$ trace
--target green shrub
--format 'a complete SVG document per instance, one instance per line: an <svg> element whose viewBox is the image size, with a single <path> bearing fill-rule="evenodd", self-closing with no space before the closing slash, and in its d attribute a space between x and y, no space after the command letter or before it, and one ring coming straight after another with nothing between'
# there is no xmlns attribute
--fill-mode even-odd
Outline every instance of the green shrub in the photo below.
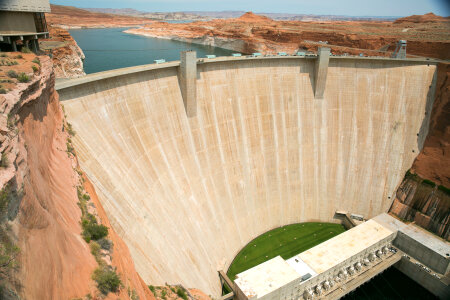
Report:
<svg viewBox="0 0 450 300"><path fill-rule="evenodd" d="M166 299L167 291L166 290L162 290L161 294L161 298L164 299Z"/></svg>
<svg viewBox="0 0 450 300"><path fill-rule="evenodd" d="M73 155L74 149L74 148L69 141L66 143L67 151L68 153L72 153Z"/></svg>
<svg viewBox="0 0 450 300"><path fill-rule="evenodd" d="M22 83L25 83L30 81L30 77L26 74L22 72L23 73L20 73L18 77L18 81Z"/></svg>
<svg viewBox="0 0 450 300"><path fill-rule="evenodd" d="M185 300L189 300L188 299L186 292L181 288L178 288L177 292L176 292L178 296Z"/></svg>
<svg viewBox="0 0 450 300"><path fill-rule="evenodd" d="M71 123L67 122L66 125L66 129L69 134L69 135L74 136L75 136L76 132L74 131L72 126Z"/></svg>
<svg viewBox="0 0 450 300"><path fill-rule="evenodd" d="M32 51L27 47L22 47L21 52L24 53L31 53Z"/></svg>
<svg viewBox="0 0 450 300"><path fill-rule="evenodd" d="M97 282L97 286L101 293L105 294L106 295L110 292L117 292L120 286L121 286L121 282L120 278L115 271L110 269L107 267L102 267L102 266L97 268L94 272L92 276L92 279Z"/></svg>
<svg viewBox="0 0 450 300"><path fill-rule="evenodd" d="M10 197L9 197L11 190L10 192L10 188L9 184L6 184L0 191L0 216L2 216L6 213L9 203L9 201Z"/></svg>
<svg viewBox="0 0 450 300"><path fill-rule="evenodd" d="M14 114L10 112L7 117L7 125L8 129L13 130L16 125L16 123L15 114Z"/></svg>
<svg viewBox="0 0 450 300"><path fill-rule="evenodd" d="M88 217L82 220L82 228L83 230L82 235L86 242L88 242L88 243L92 240L98 240L103 238L107 236L108 234L108 227L104 226L105 225L98 224L96 220L89 217ZM87 214L91 216L93 215Z"/></svg>
<svg viewBox="0 0 450 300"><path fill-rule="evenodd" d="M9 70L7 73L8 76L12 78L17 78L18 76L18 74L13 70Z"/></svg>
<svg viewBox="0 0 450 300"><path fill-rule="evenodd" d="M152 291L150 292L155 293L155 287L152 285L148 285L148 288Z"/></svg>
<svg viewBox="0 0 450 300"><path fill-rule="evenodd" d="M438 188L440 190L446 194L446 195L450 196L450 189L442 185L439 185Z"/></svg>
<svg viewBox="0 0 450 300"><path fill-rule="evenodd" d="M7 157L6 153L2 153L1 156L0 166L3 168L7 168L9 165L8 157Z"/></svg>
<svg viewBox="0 0 450 300"><path fill-rule="evenodd" d="M38 66L37 68L35 65L32 66L33 72L37 73L35 72L38 72L39 68L38 70Z"/></svg>
<svg viewBox="0 0 450 300"><path fill-rule="evenodd" d="M41 63L40 62L39 58L36 57L35 60L34 58L32 62L38 64L40 66Z"/></svg>
<svg viewBox="0 0 450 300"><path fill-rule="evenodd" d="M100 246L102 249L107 250L109 251L112 247L113 244L111 240L104 238L102 238L97 241L97 242Z"/></svg>
<svg viewBox="0 0 450 300"><path fill-rule="evenodd" d="M3 54L0 54L0 57L8 57L5 53L1 53Z"/></svg>
<svg viewBox="0 0 450 300"><path fill-rule="evenodd" d="M16 59L23 59L23 57L20 53L19 55L15 56Z"/></svg>
<svg viewBox="0 0 450 300"><path fill-rule="evenodd" d="M7 90L3 88L0 88L0 94L6 94L7 92Z"/></svg>
<svg viewBox="0 0 450 300"><path fill-rule="evenodd" d="M416 174L411 173L410 170L408 170L405 175L406 180L407 179L410 179L416 181L418 181L420 179L418 175Z"/></svg>
<svg viewBox="0 0 450 300"><path fill-rule="evenodd" d="M436 185L433 181L426 179L425 178L422 182L423 184L431 186L431 187L435 187Z"/></svg>
<svg viewBox="0 0 450 300"><path fill-rule="evenodd" d="M100 244L94 241L93 240L90 244L91 252L94 256L98 256L100 254L100 250L101 248Z"/></svg>

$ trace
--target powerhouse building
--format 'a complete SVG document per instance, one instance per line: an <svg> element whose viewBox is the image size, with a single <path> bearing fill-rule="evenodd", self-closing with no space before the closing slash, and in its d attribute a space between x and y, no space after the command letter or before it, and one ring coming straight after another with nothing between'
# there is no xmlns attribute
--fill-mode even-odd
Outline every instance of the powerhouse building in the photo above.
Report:
<svg viewBox="0 0 450 300"><path fill-rule="evenodd" d="M0 44L1 48L10 48L7 50L17 51L17 42L22 41L23 45L27 46L35 52L39 49L38 38L48 38L48 31L45 16L45 12L50 12L50 7L49 0L2 0L0 3Z"/></svg>

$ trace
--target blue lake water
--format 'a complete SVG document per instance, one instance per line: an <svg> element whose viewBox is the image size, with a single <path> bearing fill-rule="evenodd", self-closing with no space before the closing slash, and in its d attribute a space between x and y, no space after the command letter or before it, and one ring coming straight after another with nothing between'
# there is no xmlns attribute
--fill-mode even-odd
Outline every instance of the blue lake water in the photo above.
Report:
<svg viewBox="0 0 450 300"><path fill-rule="evenodd" d="M195 50L198 57L205 57L205 55L230 56L233 51L220 48L194 44L162 39L152 38L136 35L124 33L127 28L109 28L105 29L74 29L68 30L85 54L84 69L87 74L114 69L133 66L153 63L155 59L164 59L167 61L172 61L179 60L181 51L190 50Z"/></svg>

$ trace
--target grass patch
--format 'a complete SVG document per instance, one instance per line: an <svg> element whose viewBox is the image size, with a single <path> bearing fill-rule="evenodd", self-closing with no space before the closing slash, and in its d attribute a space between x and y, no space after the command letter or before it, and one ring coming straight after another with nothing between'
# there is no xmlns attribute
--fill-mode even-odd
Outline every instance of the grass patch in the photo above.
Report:
<svg viewBox="0 0 450 300"><path fill-rule="evenodd" d="M155 293L155 287L152 285L148 285L148 288L152 291L150 292Z"/></svg>
<svg viewBox="0 0 450 300"><path fill-rule="evenodd" d="M27 47L22 47L21 52L24 53L31 53L32 51Z"/></svg>
<svg viewBox="0 0 450 300"><path fill-rule="evenodd" d="M34 73L38 72L39 68L34 65L32 67L33 72L36 72Z"/></svg>
<svg viewBox="0 0 450 300"><path fill-rule="evenodd" d="M238 253L228 270L227 274L230 279L234 280L236 275L244 271L273 258L279 255L284 259L288 259L329 239L345 231L344 227L339 224L310 222L290 225L274 229L259 236L252 241Z"/></svg>
<svg viewBox="0 0 450 300"><path fill-rule="evenodd" d="M0 94L6 94L7 92L7 90L3 88L0 88Z"/></svg>

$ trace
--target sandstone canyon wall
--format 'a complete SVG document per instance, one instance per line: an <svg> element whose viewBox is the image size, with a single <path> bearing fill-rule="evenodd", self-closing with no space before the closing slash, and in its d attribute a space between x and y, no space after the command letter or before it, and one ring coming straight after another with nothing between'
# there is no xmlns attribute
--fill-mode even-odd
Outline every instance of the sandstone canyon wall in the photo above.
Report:
<svg viewBox="0 0 450 300"><path fill-rule="evenodd" d="M8 199L6 216L2 218L2 236L8 236L18 249L14 267L9 270L6 279L2 277L2 295L6 297L26 299L70 299L98 294L95 283L91 278L92 272L98 265L90 252L89 245L81 238L80 211L76 187L79 181L76 158L67 151L68 134L64 129L64 115L61 109L57 94L54 89L54 74L51 60L45 56L40 56L40 71L29 74L31 81L27 83L17 83L6 95L0 95L0 106L2 113L0 120L2 163L0 174L2 193ZM126 247L111 231L112 239L117 246L112 261L117 267L124 285L116 296L109 294L110 300L119 296L121 300L130 298L128 290L133 290L142 299L153 299L152 295L135 271ZM4 238L0 248L4 247Z"/></svg>

